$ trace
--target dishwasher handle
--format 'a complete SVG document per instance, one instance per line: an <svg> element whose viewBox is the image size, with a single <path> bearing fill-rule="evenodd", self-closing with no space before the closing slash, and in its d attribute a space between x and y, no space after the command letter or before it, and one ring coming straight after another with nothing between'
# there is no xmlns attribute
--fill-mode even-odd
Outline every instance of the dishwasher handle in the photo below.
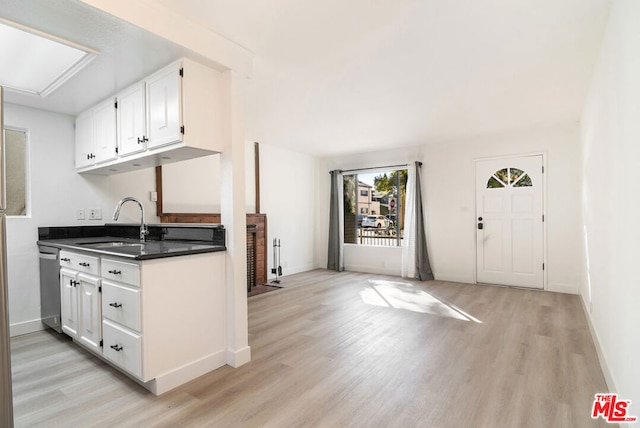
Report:
<svg viewBox="0 0 640 428"><path fill-rule="evenodd" d="M53 254L39 253L39 257L40 259L49 260L57 260L57 254Z"/></svg>

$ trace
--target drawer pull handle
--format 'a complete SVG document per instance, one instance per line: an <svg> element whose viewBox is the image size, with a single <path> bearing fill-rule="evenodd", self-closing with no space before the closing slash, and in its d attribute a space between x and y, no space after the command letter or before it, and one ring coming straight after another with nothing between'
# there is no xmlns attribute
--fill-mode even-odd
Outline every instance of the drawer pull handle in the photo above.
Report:
<svg viewBox="0 0 640 428"><path fill-rule="evenodd" d="M68 258L61 258L60 260L64 262L69 262L72 260Z"/></svg>
<svg viewBox="0 0 640 428"><path fill-rule="evenodd" d="M84 262L80 262L79 265L84 267L88 267L91 265L88 263Z"/></svg>
<svg viewBox="0 0 640 428"><path fill-rule="evenodd" d="M115 303L109 303L109 306L111 306L115 308L123 307L121 303L113 302Z"/></svg>
<svg viewBox="0 0 640 428"><path fill-rule="evenodd" d="M113 349L117 352L120 352L123 348L122 346L115 344L117 345L112 345L109 347Z"/></svg>
<svg viewBox="0 0 640 428"><path fill-rule="evenodd" d="M76 281L72 279L70 279L70 286L76 287L76 286L80 284L80 282L78 281Z"/></svg>
<svg viewBox="0 0 640 428"><path fill-rule="evenodd" d="M110 270L107 272L115 275L120 275L121 273L121 271L117 270Z"/></svg>

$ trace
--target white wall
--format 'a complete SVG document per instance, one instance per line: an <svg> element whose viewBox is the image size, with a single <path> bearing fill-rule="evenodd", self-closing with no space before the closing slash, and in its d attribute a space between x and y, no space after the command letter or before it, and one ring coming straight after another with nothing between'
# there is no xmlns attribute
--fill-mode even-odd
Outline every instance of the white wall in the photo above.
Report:
<svg viewBox="0 0 640 428"><path fill-rule="evenodd" d="M640 412L640 366L637 361L640 339L638 328L640 324L640 284L637 265L640 258L640 229L638 221L640 206L637 174L640 155L640 28L640 2L633 0L616 0L613 5L597 68L583 117L583 159L584 167L583 190L583 205L584 237L588 263L581 293L596 335L605 374L610 388L624 399L632 401L631 414L637 417Z"/></svg>
<svg viewBox="0 0 640 428"><path fill-rule="evenodd" d="M7 221L7 241L9 308L11 335L21 334L41 329L38 257L36 242L38 238L37 227L89 224L102 224L109 221L117 200L126 195L148 199L148 191L156 187L152 169L110 177L85 176L74 173L74 117L67 116L5 103L4 116L5 126L25 130L29 140L31 217L10 217ZM102 209L103 219L98 221L77 221L75 214L76 208L98 207ZM140 215L125 205L120 221L139 221ZM148 221L157 221L154 206L149 202L146 207Z"/></svg>
<svg viewBox="0 0 640 428"><path fill-rule="evenodd" d="M429 145L407 149L394 149L390 151L348 156L322 161L326 177L318 178L327 182L329 169L350 169L391 165L419 160L423 162L423 195L426 206L427 240L431 263L436 279L471 283L475 283L475 160L481 158L536 153L545 153L547 167L546 171L547 189L546 200L547 256L547 290L578 293L581 269L580 234L580 159L579 124L568 124L558 127L520 131L507 134L479 137L462 141ZM347 245L345 249L345 267L349 270L376 272L400 275L401 253L389 249ZM319 236L319 249L326 248L326 231ZM319 187L328 202L329 188ZM318 261L326 265L326 255Z"/></svg>
<svg viewBox="0 0 640 428"><path fill-rule="evenodd" d="M169 213L220 213L220 154L207 156L165 165L162 168L163 211Z"/></svg>
<svg viewBox="0 0 640 428"><path fill-rule="evenodd" d="M316 181L318 162L314 157L279 148L266 144L260 144L260 181L261 211L267 214L268 228L267 254L269 279L275 278L270 274L273 263L273 250L272 245L274 237L280 239L280 261L284 276L313 269L318 267L315 249L316 230L325 226L317 215L316 196Z"/></svg>
<svg viewBox="0 0 640 428"><path fill-rule="evenodd" d="M520 131L507 134L479 137L449 144L441 144L423 147L423 185L426 208L428 243L433 270L437 279L473 283L476 277L475 160L483 158L509 156L524 154L543 153L545 157L546 202L545 217L547 262L546 267L548 290L578 294L579 289L581 260L579 219L580 215L580 154L579 128L576 123L563 126Z"/></svg>

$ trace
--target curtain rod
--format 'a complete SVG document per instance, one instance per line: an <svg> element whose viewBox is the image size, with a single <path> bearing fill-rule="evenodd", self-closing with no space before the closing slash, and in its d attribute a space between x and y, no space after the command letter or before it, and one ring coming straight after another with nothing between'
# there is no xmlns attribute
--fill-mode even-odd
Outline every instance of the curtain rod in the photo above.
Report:
<svg viewBox="0 0 640 428"><path fill-rule="evenodd" d="M354 172L370 170L377 169L391 168L406 167L409 165L407 164L400 164L398 165L380 166L364 168L355 169L347 170L343 170L340 172L345 173L350 173Z"/></svg>
<svg viewBox="0 0 640 428"><path fill-rule="evenodd" d="M365 171L377 169L391 168L406 167L410 165L408 164L400 164L398 165L383 166L375 167L362 168L347 170L337 170L341 173L351 173L361 171ZM422 162L418 161L417 162L418 166L422 166Z"/></svg>

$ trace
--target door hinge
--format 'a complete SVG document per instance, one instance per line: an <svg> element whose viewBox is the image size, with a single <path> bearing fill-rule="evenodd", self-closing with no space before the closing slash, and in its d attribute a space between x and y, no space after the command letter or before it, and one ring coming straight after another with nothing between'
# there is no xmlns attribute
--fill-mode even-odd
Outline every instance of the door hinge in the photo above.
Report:
<svg viewBox="0 0 640 428"><path fill-rule="evenodd" d="M99 345L101 347L103 347L103 340L100 340Z"/></svg>
<svg viewBox="0 0 640 428"><path fill-rule="evenodd" d="M542 218L542 222L546 221L545 220L545 217L543 213Z"/></svg>
<svg viewBox="0 0 640 428"><path fill-rule="evenodd" d="M545 269L545 265L543 262L542 267L543 272Z"/></svg>
<svg viewBox="0 0 640 428"><path fill-rule="evenodd" d="M118 108L118 104L117 100L114 104L114 108L117 109Z"/></svg>
<svg viewBox="0 0 640 428"><path fill-rule="evenodd" d="M180 128L181 135L182 133L184 136L185 132L185 128L186 127L182 126Z"/></svg>
<svg viewBox="0 0 640 428"><path fill-rule="evenodd" d="M115 147L115 153L118 154L118 147Z"/></svg>
<svg viewBox="0 0 640 428"><path fill-rule="evenodd" d="M102 293L102 286L99 286L98 289L99 293Z"/></svg>
<svg viewBox="0 0 640 428"><path fill-rule="evenodd" d="M544 166L542 166L542 173L544 173Z"/></svg>
<svg viewBox="0 0 640 428"><path fill-rule="evenodd" d="M182 67L179 69L179 75L182 77L184 77L184 71Z"/></svg>

